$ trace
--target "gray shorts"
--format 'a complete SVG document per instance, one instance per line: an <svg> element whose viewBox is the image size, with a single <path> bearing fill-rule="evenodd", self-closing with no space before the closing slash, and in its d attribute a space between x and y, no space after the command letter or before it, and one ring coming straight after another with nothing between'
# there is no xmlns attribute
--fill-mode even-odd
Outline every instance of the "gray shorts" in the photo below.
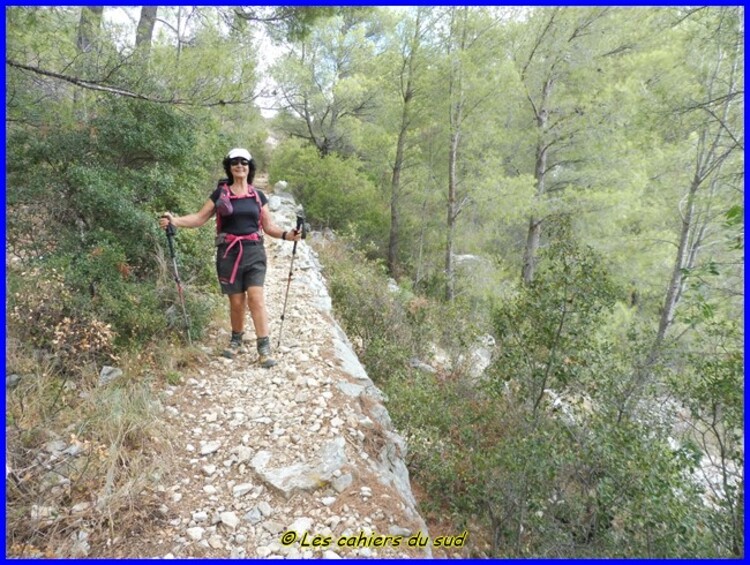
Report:
<svg viewBox="0 0 750 565"><path fill-rule="evenodd" d="M227 295L244 293L250 286L263 286L267 267L266 252L262 242L242 242L235 245L224 258L228 244L217 245L216 268L222 294ZM233 285L229 282L240 251L240 245L242 245L242 256L237 267Z"/></svg>

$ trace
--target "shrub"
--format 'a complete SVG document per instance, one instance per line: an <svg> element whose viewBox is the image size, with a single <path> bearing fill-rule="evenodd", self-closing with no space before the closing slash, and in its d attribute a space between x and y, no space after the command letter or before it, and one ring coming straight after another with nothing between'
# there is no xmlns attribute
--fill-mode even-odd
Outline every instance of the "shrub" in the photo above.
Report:
<svg viewBox="0 0 750 565"><path fill-rule="evenodd" d="M354 233L361 244L373 243L381 250L385 243L382 234L387 233L387 208L376 187L362 171L361 164L354 158L343 158L333 154L321 158L314 147L301 145L296 139L285 143L276 150L273 163L269 171L270 179L285 179L289 184L289 188L297 200L304 206L309 222L316 227L327 227L341 232L350 231Z"/></svg>
<svg viewBox="0 0 750 565"><path fill-rule="evenodd" d="M509 427L513 432L486 453L488 468L484 490L489 496L491 526L497 547L512 547L515 555L668 557L711 554L706 534L706 516L694 484L687 477L696 464L688 449L669 447L669 428L648 414L635 415L619 411L620 382L632 367L637 340L612 347L601 332L619 293L608 277L601 257L573 240L565 220L556 225L551 244L541 256L535 282L521 289L517 297L498 306L494 313L498 350L487 389L505 408L510 398L518 413ZM547 389L570 399L581 394L593 402L570 407L567 414L558 413L544 402Z"/></svg>
<svg viewBox="0 0 750 565"><path fill-rule="evenodd" d="M109 363L115 358L114 347L114 333L110 325L105 323L91 311L84 313L78 312L75 307L77 297L74 291L66 285L63 273L55 268L46 270L37 267L18 272L9 271L8 335L21 340L53 356L59 369L66 371L92 363Z"/></svg>
<svg viewBox="0 0 750 565"><path fill-rule="evenodd" d="M395 292L389 288L383 264L367 260L363 252L348 248L344 243L328 243L321 256L324 265L330 292L336 314L355 347L370 376L377 382L384 383L393 375L405 371L411 357L423 354L428 344L425 338L429 321L423 310L409 295L401 291Z"/></svg>
<svg viewBox="0 0 750 565"><path fill-rule="evenodd" d="M527 401L532 403L534 410L538 409L545 389L562 390L580 385L589 362L587 358L595 349L596 328L602 323L602 315L614 306L618 292L607 272L602 260L591 248L580 245L571 238L569 222L563 218L553 229L550 246L540 254L539 263L535 279L514 298L501 303L492 311L499 352L494 368L495 381L492 385L496 391L502 389L506 381L513 379L524 389Z"/></svg>
<svg viewBox="0 0 750 565"><path fill-rule="evenodd" d="M63 122L50 124L41 136L30 136L14 127L10 132L8 161L9 243L27 274L39 283L37 290L26 283L13 304L10 332L31 337L36 346L60 355L60 362L75 371L79 362L110 362L119 349L136 346L178 327L183 336L185 330L182 316L170 316L177 301L174 285L158 253L166 247L164 233L157 227L157 214L166 209L194 211L206 200L206 190L198 180L206 177L206 156L197 154L195 132L199 123L167 107L124 99L104 99L90 119L74 128ZM184 230L179 236L179 260L184 287L216 290L211 257L213 239L195 230ZM199 337L209 317L210 298L197 292L185 292L192 336ZM30 328L18 325L30 316L34 321ZM47 297L56 296L55 305ZM162 277L169 286L159 283Z"/></svg>

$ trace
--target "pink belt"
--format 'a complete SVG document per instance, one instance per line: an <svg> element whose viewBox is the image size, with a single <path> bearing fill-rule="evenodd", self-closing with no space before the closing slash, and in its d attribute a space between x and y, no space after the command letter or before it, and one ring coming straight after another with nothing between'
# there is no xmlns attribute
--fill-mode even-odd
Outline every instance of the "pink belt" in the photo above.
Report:
<svg viewBox="0 0 750 565"><path fill-rule="evenodd" d="M229 243L223 257L226 258L229 252L237 243L244 241L261 241L261 238L257 232L247 235L243 235L225 234L225 243ZM237 272L243 253L243 245L240 243L238 253L233 268L229 284L234 284ZM227 282L226 279L219 279L223 282Z"/></svg>

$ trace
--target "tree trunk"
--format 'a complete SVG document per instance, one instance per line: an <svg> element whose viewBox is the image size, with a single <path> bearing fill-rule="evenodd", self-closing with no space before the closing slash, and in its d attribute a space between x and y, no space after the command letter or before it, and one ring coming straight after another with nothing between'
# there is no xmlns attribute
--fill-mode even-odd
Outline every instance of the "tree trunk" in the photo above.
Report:
<svg viewBox="0 0 750 565"><path fill-rule="evenodd" d="M449 52L449 56L452 58L449 82L450 112L450 141L448 169L447 234L445 264L446 286L446 299L451 303L455 298L455 277L453 255L456 222L458 214L457 195L457 168L465 99L462 64L460 58L461 53L465 50L467 33L466 24L467 7L453 9L451 25L451 36L457 35L457 53ZM462 9L463 22L459 24L455 23L457 9Z"/></svg>
<svg viewBox="0 0 750 565"><path fill-rule="evenodd" d="M93 64L86 55L96 48L96 43L101 27L103 16L103 7L99 6L82 7L77 32L77 45L79 52L82 56L75 66L78 78L83 79L89 79L94 72L95 68ZM73 92L73 102L76 112L80 120L85 120L87 113L84 94L77 87Z"/></svg>
<svg viewBox="0 0 750 565"><path fill-rule="evenodd" d="M399 213L400 181L401 169L403 161L403 129L399 134L396 158L394 165L391 182L390 215L391 224L390 222L388 253L387 263L389 272L392 277L397 278L398 274L399 229L400 219Z"/></svg>
<svg viewBox="0 0 750 565"><path fill-rule="evenodd" d="M420 222L420 231L418 241L418 248L414 279L414 287L417 288L422 279L423 256L424 252L425 234L426 230L424 222ZM426 194L422 204L422 217L426 217L427 205L427 198Z"/></svg>
<svg viewBox="0 0 750 565"><path fill-rule="evenodd" d="M406 84L402 94L402 114L396 149L396 154L392 172L390 205L391 211L391 222L389 234L388 259L388 269L392 277L396 278L399 274L398 261L400 221L399 207L400 209L401 174L404 163L405 146L410 123L410 113L413 94L413 84L414 62L419 45L421 11L418 10L415 22L415 29L411 47L405 61Z"/></svg>
<svg viewBox="0 0 750 565"><path fill-rule="evenodd" d="M527 285L531 284L535 273L536 255L540 242L542 220L532 215L529 219L528 229L525 249L523 258L522 273L523 282Z"/></svg>
<svg viewBox="0 0 750 565"><path fill-rule="evenodd" d="M446 282L446 300L453 301L455 297L455 278L453 256L455 229L457 214L456 194L457 176L456 172L457 158L460 136L459 131L453 131L451 135L449 161L448 198L447 217L447 236L445 266Z"/></svg>
<svg viewBox="0 0 750 565"><path fill-rule="evenodd" d="M147 56L149 55L157 14L158 6L142 6L141 13L136 32L136 41L135 46L137 50L141 50Z"/></svg>
<svg viewBox="0 0 750 565"><path fill-rule="evenodd" d="M663 342L669 328L673 323L676 308L685 276L686 261L691 253L689 246L694 214L696 194L700 185L700 178L694 178L689 189L686 211L683 216L677 253L661 313L657 334L653 348L657 351Z"/></svg>
<svg viewBox="0 0 750 565"><path fill-rule="evenodd" d="M101 26L103 15L103 6L82 7L79 22L77 40L77 47L81 53L89 53L94 46L98 34Z"/></svg>
<svg viewBox="0 0 750 565"><path fill-rule="evenodd" d="M545 134L547 126L548 116L546 105L552 86L552 80L546 80L542 95L542 104L536 115L537 126L539 133L536 151L535 166L534 174L536 187L536 201L541 201L546 191L546 178L548 154L548 147ZM530 217L522 268L522 279L527 286L533 281L536 264L536 257L540 243L542 223L543 219L532 214Z"/></svg>
<svg viewBox="0 0 750 565"><path fill-rule="evenodd" d="M694 268L707 231L707 226L710 216L710 202L718 189L724 164L731 155L743 148L740 141L742 128L741 121L736 115L730 119L730 107L742 101L737 95L738 82L737 78L742 42L739 35L733 53L727 53L719 46L716 52L716 61L707 79L706 103L695 108L710 107L711 101L720 101L719 108L710 111L711 120L704 121L698 139L694 174L687 192L684 197L685 211L681 214L682 220L677 251L662 307L657 332L646 359L636 371L620 405L618 421L622 418L628 409L635 404L642 389L652 378L653 369L662 354L663 346L674 320L689 271ZM724 63L730 66L723 81L720 72ZM701 213L705 217L702 225L700 219Z"/></svg>
<svg viewBox="0 0 750 565"><path fill-rule="evenodd" d="M708 193L713 197L725 160L742 147L735 141L727 147L724 138L724 131L729 123L729 111L736 92L736 81L741 42L737 41L734 53L729 53L730 57L728 79L723 90L718 93L714 92L715 87L722 83L718 80L720 68L727 58L727 54L719 47L717 61L709 81L708 100L722 96L723 100L719 113L712 113L713 121L708 121L700 135L699 147L694 175L686 197L686 209L682 217L682 223L677 254L662 310L657 333L649 360L649 366L654 363L668 331L674 320L675 314L685 284L686 270L693 269L706 232L706 225L697 226L698 221L694 220L696 203L699 192ZM701 188L709 178L708 188ZM739 139L732 134L732 140Z"/></svg>

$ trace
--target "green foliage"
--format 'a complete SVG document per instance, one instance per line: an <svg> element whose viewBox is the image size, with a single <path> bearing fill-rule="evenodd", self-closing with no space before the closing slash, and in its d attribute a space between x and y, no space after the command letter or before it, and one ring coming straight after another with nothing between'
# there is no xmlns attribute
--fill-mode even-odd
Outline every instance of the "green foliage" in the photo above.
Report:
<svg viewBox="0 0 750 565"><path fill-rule="evenodd" d="M278 42L285 39L294 40L302 40L309 35L311 26L318 20L333 16L341 8L327 7L306 7L289 6L269 7L255 6L249 7L236 8L236 13L242 25L246 21L254 22L259 21L265 25L270 36Z"/></svg>
<svg viewBox="0 0 750 565"><path fill-rule="evenodd" d="M423 344L415 338L403 295L391 291L387 286L384 266L368 262L363 252L348 252L339 244L329 244L324 251L323 260L328 275L329 289L337 315L371 376L377 382L404 371L411 356L421 354Z"/></svg>
<svg viewBox="0 0 750 565"><path fill-rule="evenodd" d="M693 426L687 437L705 452L704 464L715 479L709 481L706 494L710 504L711 516L708 527L717 545L725 555L741 556L744 545L744 482L742 472L744 465L744 356L743 332L738 323L712 319L701 325L701 352L690 351L685 364L670 376L669 385L674 395L688 408Z"/></svg>
<svg viewBox="0 0 750 565"><path fill-rule="evenodd" d="M424 507L472 527L496 556L724 556L744 553L742 317L743 307L743 12L741 8L434 8L424 10L256 8L159 7L165 30L153 40L149 55L131 50L128 25L108 23L91 33L93 49L82 54L76 42L81 9L73 7L10 7L6 12L7 59L167 102L159 104L96 92L9 65L6 89L8 331L68 375L117 358L161 335L184 336L182 313L156 215L167 209L183 215L199 209L222 172L217 161L228 147L247 146L273 181L286 179L314 226L335 229L347 248L332 244L326 266L337 312L373 378L387 391L392 418L410 439L412 473L431 497ZM215 306L209 227L177 233L178 263L195 338ZM273 150L259 109L235 103L254 99L261 71L252 20L267 13L278 15L274 38L289 38L273 71L284 107L271 124L291 137ZM458 271L456 303L440 304L445 284L446 196L450 134L458 132L455 254L481 256ZM646 383L637 383L642 362L650 356L682 225L691 210L687 262L678 264L679 304ZM470 347L490 317L498 341L493 364L481 385L466 378ZM388 290L380 260L386 257L391 199L399 216L399 291ZM533 284L521 287L518 278L531 217L543 223L538 268ZM666 390L688 408L690 431L679 435L654 413ZM410 360L429 355L433 345L446 351L452 365L432 376L412 369ZM718 478L701 493L693 480L710 455ZM390 194L397 139L403 140L400 187ZM547 151L544 169L536 169L541 150ZM15 525L28 515L13 509Z"/></svg>
<svg viewBox="0 0 750 565"><path fill-rule="evenodd" d="M500 353L497 359L493 386L496 391L502 389L502 383L512 379L520 383L536 411L546 388L562 388L577 384L590 361L587 357L594 352L594 332L600 322L599 315L613 306L617 292L600 259L592 249L581 246L571 239L569 219L561 218L553 229L552 243L543 253L535 280L521 291L516 298L501 303L495 311L494 322Z"/></svg>
<svg viewBox="0 0 750 565"><path fill-rule="evenodd" d="M589 420L585 435L579 435L576 443L566 446L579 461L575 466L575 474L564 478L566 484L577 484L577 498L585 502L586 511L575 516L579 528L588 528L588 541L592 546L584 550L586 555L661 557L673 556L691 557L712 555L714 550L707 534L708 513L701 502L699 488L686 477L695 468L698 456L691 448L673 448L667 444L667 430L650 421L619 421L605 410L593 415ZM561 505L564 511L577 501L574 497Z"/></svg>
<svg viewBox="0 0 750 565"><path fill-rule="evenodd" d="M436 345L444 351L451 365L451 372L455 378L464 373L470 363L466 355L467 349L476 343L478 336L486 333L486 320L481 316L468 316L468 305L462 301L446 304L414 293L403 287L394 288L392 280L388 279L385 267L381 262L368 259L365 252L358 250L349 242L327 243L322 252L322 260L325 266L329 289L337 316L356 348L369 374L376 382L387 383L393 378L409 373L410 361L414 358L427 358L433 354L432 347Z"/></svg>
<svg viewBox="0 0 750 565"><path fill-rule="evenodd" d="M36 279L61 283L60 302L51 309L34 289L17 304L19 320L31 314L38 321L37 328L12 327L11 332L36 334L35 343L58 350L62 339L69 354L63 361L72 367L91 344L93 360L113 355L118 348L144 343L169 329L165 310L175 302L173 285L164 293L153 282L161 271L153 256L157 245L167 246L155 219L164 209L195 208L206 198L193 179L200 176L201 159L194 156L194 120L183 118L167 107L117 99L101 101L97 116L73 130L65 122L52 122L42 136L29 137L24 129L14 128L9 135L8 167L9 243L26 261L36 254L43 258L34 269ZM212 253L209 241L182 236L179 249L184 280L194 280L205 285L215 282L210 263L204 259ZM192 293L186 293L194 337L199 335L208 319L208 302ZM93 347L94 331L106 334L106 345ZM184 186L192 187L186 190L174 190Z"/></svg>
<svg viewBox="0 0 750 565"><path fill-rule="evenodd" d="M354 158L347 159L332 155L321 158L313 146L288 141L276 150L273 163L269 169L270 179L286 179L295 198L304 205L308 220L316 227L325 227L342 231L352 230L363 245L372 242L382 247L385 233L386 212L385 205L373 184L362 174L360 163Z"/></svg>
<svg viewBox="0 0 750 565"><path fill-rule="evenodd" d="M158 162L163 162L174 170L185 169L188 174L195 169L193 149L196 142L198 124L194 119L179 114L167 106L143 103L138 101L110 99L102 102L99 107L98 117L92 120L91 126L101 145L96 155L97 161L104 160L135 171L152 166Z"/></svg>
<svg viewBox="0 0 750 565"><path fill-rule="evenodd" d="M674 448L668 441L669 429L653 419L618 418L616 402L607 403L608 391L614 391L632 353L626 346L616 349L606 345L617 332L602 327L616 319L610 314L617 292L595 252L572 241L568 224L562 221L551 248L545 249L536 283L520 290L516 300L498 307L495 318L499 335L498 362L490 373L489 394L457 373L425 373L410 368L407 363L411 355L425 354L428 341L443 346L452 339L454 349L467 353L471 336L447 311L423 298L388 291L383 268L372 265L359 252L346 251L341 245L327 244L322 253L336 313L353 341L368 372L387 393L389 413L410 444L409 467L413 477L428 495L423 503L425 513L451 516L457 527L464 527L474 515L487 527L492 556L607 557L638 556L714 556L708 525L709 516L700 498L700 489L689 479L700 457L689 443ZM544 402L542 392L551 386L563 396L564 413ZM580 392L598 381L595 406Z"/></svg>
<svg viewBox="0 0 750 565"><path fill-rule="evenodd" d="M522 554L568 556L673 556L711 555L714 550L707 536L708 515L690 476L697 464L696 454L687 447L670 448L667 440L669 429L645 414L633 419L618 412L617 397L636 348L612 347L605 336L612 332L605 327L618 292L594 252L570 240L570 228L563 222L548 249L543 253L536 280L522 290L514 301L498 306L495 316L499 353L488 388L503 407L509 402L522 409L512 428L521 434L489 454L490 483L483 490L491 494L493 531L503 541L498 547L513 547ZM519 524L545 535L527 542L517 536ZM549 409L544 401L547 388L557 392L560 399ZM498 516L512 516L510 529Z"/></svg>
<svg viewBox="0 0 750 565"><path fill-rule="evenodd" d="M490 436L481 437L485 423L496 415L487 404L480 401L471 391L454 379L447 379L428 373L412 371L409 375L390 379L385 388L389 398L388 408L394 422L409 444L408 463L412 479L424 489L428 495L422 503L423 511L429 515L448 515L457 519L459 528L464 526L467 517L481 510L478 474L488 470L476 467L472 455Z"/></svg>

